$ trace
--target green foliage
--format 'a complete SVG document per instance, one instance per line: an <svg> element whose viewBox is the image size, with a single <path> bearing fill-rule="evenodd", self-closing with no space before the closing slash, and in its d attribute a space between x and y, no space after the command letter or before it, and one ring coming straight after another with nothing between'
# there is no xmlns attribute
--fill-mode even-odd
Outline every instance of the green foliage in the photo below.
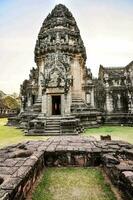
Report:
<svg viewBox="0 0 133 200"><path fill-rule="evenodd" d="M14 98L10 96L6 96L3 100L4 101L4 105L9 108L12 109L19 109L20 106L17 100Z"/></svg>
<svg viewBox="0 0 133 200"><path fill-rule="evenodd" d="M0 89L0 99L4 97L6 94L2 91Z"/></svg>
<svg viewBox="0 0 133 200"><path fill-rule="evenodd" d="M103 175L101 170L96 168L75 168L69 167L71 168L50 168L46 169L42 178L40 182L33 193L33 197L32 200L116 200L116 198L114 194L111 190L110 185L105 182Z"/></svg>

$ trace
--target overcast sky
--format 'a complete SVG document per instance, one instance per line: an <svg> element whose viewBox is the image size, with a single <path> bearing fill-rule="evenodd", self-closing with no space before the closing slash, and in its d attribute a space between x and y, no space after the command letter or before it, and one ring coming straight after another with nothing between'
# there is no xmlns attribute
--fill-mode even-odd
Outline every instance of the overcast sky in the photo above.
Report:
<svg viewBox="0 0 133 200"><path fill-rule="evenodd" d="M39 30L43 21L48 14L53 9L56 4L61 3L66 5L72 13L76 20L81 33L81 36L85 45L87 53L87 67L90 68L94 76L97 76L100 63L101 65L108 66L124 66L133 60L133 0L0 0L0 89L7 93L19 92L20 85L24 79L28 78L29 72L32 67L35 66L34 59L34 50L35 44Z"/></svg>

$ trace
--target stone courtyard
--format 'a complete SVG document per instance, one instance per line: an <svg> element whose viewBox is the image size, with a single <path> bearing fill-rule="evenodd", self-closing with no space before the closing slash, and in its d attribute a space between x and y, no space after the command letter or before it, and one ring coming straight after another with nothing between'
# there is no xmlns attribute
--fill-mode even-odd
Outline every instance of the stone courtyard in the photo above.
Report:
<svg viewBox="0 0 133 200"><path fill-rule="evenodd" d="M94 137L72 136L57 136L45 141L37 141L35 142L31 141L14 145L4 148L0 150L0 199L3 200L9 199L12 200L25 199L28 193L33 186L36 181L38 177L46 167L57 166L57 167L64 166L73 166L92 167L99 166L103 168L111 180L113 184L118 187L122 194L123 199L127 200L131 200L133 196L133 145L122 141L97 141Z"/></svg>

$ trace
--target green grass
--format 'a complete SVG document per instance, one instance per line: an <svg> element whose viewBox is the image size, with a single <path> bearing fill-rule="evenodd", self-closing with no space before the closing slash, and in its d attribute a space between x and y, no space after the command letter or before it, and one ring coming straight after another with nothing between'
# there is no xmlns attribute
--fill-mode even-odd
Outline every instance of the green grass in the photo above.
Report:
<svg viewBox="0 0 133 200"><path fill-rule="evenodd" d="M45 140L49 137L43 136L25 136L23 131L14 127L6 126L4 125L7 123L7 119L3 118L4 119L0 119L0 148L4 147L9 145L18 143L30 140Z"/></svg>
<svg viewBox="0 0 133 200"><path fill-rule="evenodd" d="M130 143L133 143L133 127L117 126L103 126L99 128L87 129L83 135L88 136L93 136L97 138L98 139L100 139L100 135L104 135L103 136L107 135L111 135L111 138L115 140L121 140L126 141Z"/></svg>
<svg viewBox="0 0 133 200"><path fill-rule="evenodd" d="M46 169L41 180L38 185L35 189L32 195L32 200L116 200L116 198L110 187L110 185L105 182L103 175L100 169L94 168L49 168L47 169Z"/></svg>
<svg viewBox="0 0 133 200"><path fill-rule="evenodd" d="M43 136L25 136L22 130L18 129L14 127L5 126L6 122L7 124L7 119L3 118L5 119L0 119L0 148L11 144L15 144L21 142L31 140L45 140L49 137ZM98 139L100 139L100 135L107 135L107 134L111 135L112 139L119 140L123 140L128 142L133 143L133 127L109 126L103 126L99 128L87 129L83 135L88 136L93 136L97 138Z"/></svg>

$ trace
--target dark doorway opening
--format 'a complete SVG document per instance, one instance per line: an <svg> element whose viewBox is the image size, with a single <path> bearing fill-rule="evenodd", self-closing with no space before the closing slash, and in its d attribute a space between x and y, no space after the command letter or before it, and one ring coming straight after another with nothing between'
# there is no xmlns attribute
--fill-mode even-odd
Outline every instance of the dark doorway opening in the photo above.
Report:
<svg viewBox="0 0 133 200"><path fill-rule="evenodd" d="M35 102L35 95L32 95L32 106Z"/></svg>
<svg viewBox="0 0 133 200"><path fill-rule="evenodd" d="M61 115L61 96L52 96L52 115Z"/></svg>

